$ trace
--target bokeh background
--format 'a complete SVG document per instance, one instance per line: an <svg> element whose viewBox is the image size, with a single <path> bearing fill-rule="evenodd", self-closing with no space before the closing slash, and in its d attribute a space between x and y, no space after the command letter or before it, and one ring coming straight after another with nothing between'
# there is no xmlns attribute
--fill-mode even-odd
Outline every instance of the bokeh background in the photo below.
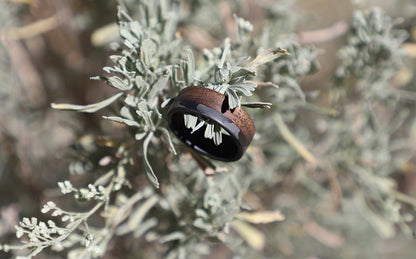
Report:
<svg viewBox="0 0 416 259"><path fill-rule="evenodd" d="M1 38L0 53L0 243L15 241L14 227L23 216L46 217L39 212L42 205L56 194L56 182L68 179L68 165L71 158L70 146L78 138L86 134L111 135L118 134L101 120L100 114L84 114L51 110L50 102L84 104L96 102L110 95L113 90L99 81L91 81L89 77L103 74L102 67L110 63L108 56L112 53L107 44L117 38L116 15L117 2L108 0L0 0L0 33ZM416 44L416 3L411 0L375 0L371 1L327 0L298 0L294 2L294 16L301 21L296 29L303 44L311 44L324 51L319 57L320 71L304 79L301 84L305 91L320 90L317 104L325 106L333 72L338 63L337 52L344 43L353 9L379 6L392 17L402 18L405 22L402 26L411 34L407 43ZM285 251L287 258L337 258L342 254L342 258L416 258L416 242L400 235L389 240L381 239L370 227L355 229L354 223L363 219L355 211L348 211L342 220L352 227L343 229L345 237L313 225L305 225L311 238L309 243L275 244ZM219 43L224 35L208 35L183 28L181 34L197 49L214 46ZM257 0L243 0L245 8L239 14L252 22L258 28L261 24L263 14ZM405 181L408 194L416 194L416 173L414 169ZM211 258L227 258L227 251L215 253ZM121 258L119 254L110 252L105 258ZM413 56L408 65L414 65L415 53L409 53ZM263 230L268 235L271 230L266 225ZM10 256L0 251L0 259ZM293 228L293 234L306 232ZM262 199L271 198L266 195Z"/></svg>

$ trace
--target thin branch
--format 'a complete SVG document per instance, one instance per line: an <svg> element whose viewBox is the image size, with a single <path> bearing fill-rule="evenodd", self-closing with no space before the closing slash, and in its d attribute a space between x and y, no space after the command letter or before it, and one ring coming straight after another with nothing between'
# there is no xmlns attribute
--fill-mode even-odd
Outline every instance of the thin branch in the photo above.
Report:
<svg viewBox="0 0 416 259"><path fill-rule="evenodd" d="M393 194L395 198L399 201L410 205L416 208L416 198L409 196L401 192L397 191L393 191Z"/></svg>
<svg viewBox="0 0 416 259"><path fill-rule="evenodd" d="M257 84L257 86L265 87L269 87L269 86L277 88L278 88L280 87L276 84L273 84L275 83L268 81L270 82L266 82L256 81L246 80L245 82L253 83Z"/></svg>
<svg viewBox="0 0 416 259"><path fill-rule="evenodd" d="M299 32L299 38L300 42L305 43L303 44L317 43L329 41L334 39L343 35L347 32L349 28L348 24L344 21L338 21L329 27L320 29L307 31Z"/></svg>
<svg viewBox="0 0 416 259"><path fill-rule="evenodd" d="M314 165L318 165L320 163L318 159L314 157L314 156L291 132L283 120L283 119L280 114L276 114L274 118L280 131L280 132L285 140L300 154L303 158Z"/></svg>
<svg viewBox="0 0 416 259"><path fill-rule="evenodd" d="M58 27L61 19L59 18L58 14L56 14L52 16L32 23L18 28L9 29L2 32L2 33L6 38L14 40L26 39L34 37L45 33L54 29Z"/></svg>

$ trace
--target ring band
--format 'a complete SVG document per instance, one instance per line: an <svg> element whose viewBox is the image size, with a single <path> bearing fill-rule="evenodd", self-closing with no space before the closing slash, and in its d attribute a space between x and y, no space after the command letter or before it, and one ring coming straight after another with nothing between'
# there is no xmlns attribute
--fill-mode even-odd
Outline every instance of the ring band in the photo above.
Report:
<svg viewBox="0 0 416 259"><path fill-rule="evenodd" d="M239 160L245 152L255 133L255 127L251 118L245 110L240 107L230 109L228 105L228 100L226 96L213 90L203 87L187 87L179 93L169 110L168 115L168 122L171 129L175 135L187 145L202 154L214 159L228 162ZM190 114L216 123L229 133L223 135L221 144L217 146L213 141L204 137L203 130L197 130L191 134L192 129L186 127L184 121L184 114Z"/></svg>

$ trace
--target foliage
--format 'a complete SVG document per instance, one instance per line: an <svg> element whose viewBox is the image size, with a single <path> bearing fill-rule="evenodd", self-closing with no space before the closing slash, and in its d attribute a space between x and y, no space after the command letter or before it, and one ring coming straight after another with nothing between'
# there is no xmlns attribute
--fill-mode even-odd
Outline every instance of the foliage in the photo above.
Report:
<svg viewBox="0 0 416 259"><path fill-rule="evenodd" d="M4 252L24 250L27 259L36 255L46 248L66 252L69 258L94 258L104 256L113 242L122 236L139 239L142 243L130 245L131 252L145 256L143 243L161 244L165 258L192 258L213 253L213 244L225 244L236 255L257 257L266 246L266 234L269 230L256 225L283 221L274 231L268 242L279 245L266 251L273 255L291 255L287 248L296 237L296 231L302 227L314 235L318 232L334 237L331 242L315 236L320 241L334 247L344 240L337 234L325 232L319 224L328 225L332 222L330 214L338 218L352 206L384 238L394 237L397 225L406 234L413 236L411 225L416 204L415 200L400 191L394 177L412 163L414 156L410 143L414 126L414 103L406 102L413 93L402 85L394 85L394 79L401 67L404 54L402 45L408 34L395 28L395 23L379 9L357 10L354 14L346 44L339 52L340 63L333 80L334 87L329 91L331 108L314 105L314 93L306 92L301 87L303 77L319 70L317 58L322 51L299 43L294 32L296 20L289 13L291 6L288 1L280 1L270 6L264 5L264 26L256 32L252 23L236 15L232 16L234 28L228 35L215 22L205 21L206 30L218 31L220 40L217 47L198 51L177 33L186 24L196 24L204 28L204 18L200 13L217 15L218 1L141 0L120 2L117 16L120 36L120 41L111 45L119 53L109 57L115 66L103 68L110 75L91 78L103 81L118 92L101 102L89 105L51 104L56 109L93 113L103 109L109 114L102 117L123 132L118 138L85 135L74 144L69 171L91 181L80 186L73 179L57 182L61 194L71 196L86 212L74 212L62 209L55 201L48 201L41 210L49 220L25 217L16 227L16 236L24 242L20 245L1 245ZM167 125L166 114L172 99L187 86L204 86L227 95L230 107L267 108L250 110L257 129L256 137L243 158L235 163L216 162L198 155L171 136ZM206 136L219 145L223 132L216 125L185 114L185 125L195 131L205 125ZM258 198L268 192L276 192L276 201L266 205ZM336 222L340 226L347 226L347 222ZM159 250L151 254L160 256ZM148 181L143 181L143 171Z"/></svg>

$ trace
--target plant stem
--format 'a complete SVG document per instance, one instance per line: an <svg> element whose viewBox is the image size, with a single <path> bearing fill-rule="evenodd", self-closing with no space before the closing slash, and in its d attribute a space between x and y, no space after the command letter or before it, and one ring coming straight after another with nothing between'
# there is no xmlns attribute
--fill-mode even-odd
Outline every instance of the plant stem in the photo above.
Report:
<svg viewBox="0 0 416 259"><path fill-rule="evenodd" d="M280 131L280 132L285 140L307 161L315 165L317 165L320 163L318 159L308 150L307 149L291 132L285 123L283 119L280 114L276 114L274 118Z"/></svg>

